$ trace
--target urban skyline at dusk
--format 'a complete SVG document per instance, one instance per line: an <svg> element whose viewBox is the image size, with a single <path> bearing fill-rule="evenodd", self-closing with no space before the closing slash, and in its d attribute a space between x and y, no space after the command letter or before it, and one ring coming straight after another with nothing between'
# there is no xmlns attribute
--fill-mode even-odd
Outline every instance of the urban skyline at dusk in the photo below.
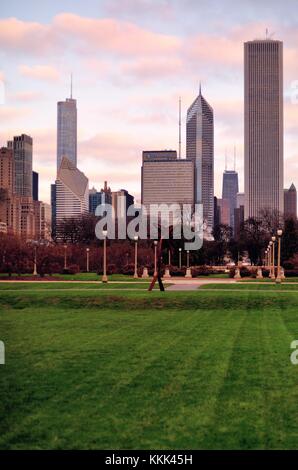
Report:
<svg viewBox="0 0 298 470"><path fill-rule="evenodd" d="M298 108L293 99L295 81L298 76L298 55L296 22L295 17L283 16L283 9L274 1L274 9L258 4L258 13L253 13L252 2L245 2L241 13L233 12L233 2L226 1L224 9L212 10L212 3L187 1L177 2L122 1L123 9L114 1L85 2L83 9L76 2L62 1L56 7L45 1L41 10L32 0L25 8L13 1L8 6L3 6L0 20L1 58L1 76L5 83L6 98L0 109L2 124L0 134L1 146L14 136L26 133L33 138L33 167L40 175L40 199L50 202L50 185L56 175L56 104L70 96L70 73L74 75L73 97L77 100L78 114L78 167L89 178L90 186L100 187L106 179L115 191L123 186L140 200L140 169L143 149L178 149L178 101L182 96L182 157L185 156L185 129L186 111L198 93L200 80L204 95L214 110L215 148L215 195L221 195L222 174L225 167L225 150L228 154L228 168L233 168L234 144L237 150L237 167L240 185L239 190L243 191L243 42L265 37L267 27L269 36L284 42L284 67L285 175L284 188L296 183L298 174L296 116ZM194 23L194 13L198 14L203 21ZM287 1L287 12L295 3ZM26 10L32 4L29 18ZM179 16L183 8L183 17Z"/></svg>

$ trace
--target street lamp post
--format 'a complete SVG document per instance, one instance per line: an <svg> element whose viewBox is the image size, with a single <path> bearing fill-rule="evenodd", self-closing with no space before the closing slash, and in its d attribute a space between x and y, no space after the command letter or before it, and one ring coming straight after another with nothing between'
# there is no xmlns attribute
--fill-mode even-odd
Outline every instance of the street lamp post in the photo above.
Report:
<svg viewBox="0 0 298 470"><path fill-rule="evenodd" d="M169 249L168 254L168 265L170 268L171 264L171 253Z"/></svg>
<svg viewBox="0 0 298 470"><path fill-rule="evenodd" d="M273 272L272 279L275 280L275 245L276 237L274 236L272 236L272 243L273 241L272 248L272 262Z"/></svg>
<svg viewBox="0 0 298 470"><path fill-rule="evenodd" d="M179 267L181 270L182 264L182 259L181 261L182 252L182 248L179 248Z"/></svg>
<svg viewBox="0 0 298 470"><path fill-rule="evenodd" d="M89 270L89 253L90 249L88 248L86 248L86 271L88 274Z"/></svg>
<svg viewBox="0 0 298 470"><path fill-rule="evenodd" d="M108 282L107 271L107 261L106 250L106 246L107 230L103 230L102 235L103 233L104 241L103 259L103 272L102 281L103 283L107 283Z"/></svg>
<svg viewBox="0 0 298 470"><path fill-rule="evenodd" d="M267 264L267 250L266 248L265 253L264 266L266 270Z"/></svg>
<svg viewBox="0 0 298 470"><path fill-rule="evenodd" d="M187 249L187 268L189 268L189 252Z"/></svg>
<svg viewBox="0 0 298 470"><path fill-rule="evenodd" d="M136 236L138 235L134 236L135 244L135 263L134 278L138 278L137 265L137 257L138 245L137 247L138 240L138 236Z"/></svg>
<svg viewBox="0 0 298 470"><path fill-rule="evenodd" d="M270 240L269 245L269 270L270 272L269 277L271 278L273 277L272 268L272 252L273 244L272 240Z"/></svg>
<svg viewBox="0 0 298 470"><path fill-rule="evenodd" d="M158 243L155 239L154 244L154 276L157 276L157 247Z"/></svg>
<svg viewBox="0 0 298 470"><path fill-rule="evenodd" d="M33 276L37 276L37 247L35 243L34 245L34 267Z"/></svg>
<svg viewBox="0 0 298 470"><path fill-rule="evenodd" d="M67 269L67 246L65 243L64 248L64 269Z"/></svg>
<svg viewBox="0 0 298 470"><path fill-rule="evenodd" d="M281 283L281 265L280 267L281 261L281 241L282 233L283 233L281 229L279 229L277 230L278 242L278 255L277 272L276 283Z"/></svg>

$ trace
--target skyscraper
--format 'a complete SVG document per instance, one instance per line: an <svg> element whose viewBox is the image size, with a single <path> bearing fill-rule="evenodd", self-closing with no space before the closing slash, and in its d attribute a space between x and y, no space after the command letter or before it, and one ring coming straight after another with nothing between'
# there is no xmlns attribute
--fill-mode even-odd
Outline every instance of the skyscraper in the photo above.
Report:
<svg viewBox="0 0 298 470"><path fill-rule="evenodd" d="M292 218L297 219L297 191L295 186L292 182L292 184L289 189L285 189L284 192L284 214L286 218Z"/></svg>
<svg viewBox="0 0 298 470"><path fill-rule="evenodd" d="M101 191L97 191L93 186L93 188L89 190L89 212L93 214L95 214L97 206L104 204L112 204L112 193L110 187L107 186L107 181L104 181L104 188L101 189Z"/></svg>
<svg viewBox="0 0 298 470"><path fill-rule="evenodd" d="M33 199L34 201L38 201L39 197L39 175L37 172L33 171L32 174L32 193Z"/></svg>
<svg viewBox="0 0 298 470"><path fill-rule="evenodd" d="M57 227L56 228L57 234L58 232L59 222L65 218L73 217L77 217L88 211L89 205L89 196L88 179L70 160L65 157L63 157L58 173L56 183L55 182L56 187L55 192L52 188L52 197L55 195L56 210L54 216L56 220Z"/></svg>
<svg viewBox="0 0 298 470"><path fill-rule="evenodd" d="M57 171L58 173L63 156L67 157L76 167L77 165L77 111L76 100L72 98L72 86L71 88L71 97L66 99L66 101L62 101L57 103Z"/></svg>
<svg viewBox="0 0 298 470"><path fill-rule="evenodd" d="M186 139L186 159L193 161L195 169L195 176L194 180L195 188L195 203L203 203L203 217L210 231L213 227L214 215L214 129L213 110L202 95L200 86L200 91L198 96L189 108L187 112Z"/></svg>
<svg viewBox="0 0 298 470"><path fill-rule="evenodd" d="M230 215L230 219L229 224L232 228L234 233L235 224L234 221L234 211L237 206L237 194L239 190L238 185L238 173L233 170L226 170L223 174L223 179L222 198L229 201Z"/></svg>
<svg viewBox="0 0 298 470"><path fill-rule="evenodd" d="M166 150L164 151L143 151L142 158L142 162L141 179L142 183L141 190L141 197L142 203L148 210L151 205L157 204L158 205L165 204L169 205L176 204L181 208L183 204L190 204L192 207L194 203L194 165L192 161L184 159L177 159L177 151Z"/></svg>
<svg viewBox="0 0 298 470"><path fill-rule="evenodd" d="M267 209L283 213L284 206L283 195L283 42L270 39L248 41L244 45L244 109L245 119L244 123L245 133L244 143L245 149L245 218L259 216L262 209Z"/></svg>
<svg viewBox="0 0 298 470"><path fill-rule="evenodd" d="M24 134L20 136L15 136L13 140L8 142L8 147L13 149L14 159L14 188L15 192L18 196L22 196L32 198L32 152L33 142L31 137Z"/></svg>

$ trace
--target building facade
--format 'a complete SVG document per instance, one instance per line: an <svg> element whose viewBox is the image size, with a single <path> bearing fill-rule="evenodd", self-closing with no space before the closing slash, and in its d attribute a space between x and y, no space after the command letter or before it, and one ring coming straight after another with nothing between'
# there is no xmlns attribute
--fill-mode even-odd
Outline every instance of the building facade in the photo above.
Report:
<svg viewBox="0 0 298 470"><path fill-rule="evenodd" d="M217 202L219 208L220 220L220 224L225 225L230 225L230 203L228 199L225 199L221 198L223 199L218 199Z"/></svg>
<svg viewBox="0 0 298 470"><path fill-rule="evenodd" d="M150 152L144 151L141 174L141 201L148 211L151 205L159 205L164 204L168 205L177 204L181 208L183 204L189 204L192 208L194 204L194 162L191 160L181 159L177 159L177 153L172 151L164 151Z"/></svg>
<svg viewBox="0 0 298 470"><path fill-rule="evenodd" d="M292 218L296 220L297 218L297 193L295 185L294 186L293 182L289 189L285 189L284 192L284 214L285 218Z"/></svg>
<svg viewBox="0 0 298 470"><path fill-rule="evenodd" d="M32 194L34 202L39 200L39 175L37 172L33 171L32 174Z"/></svg>
<svg viewBox="0 0 298 470"><path fill-rule="evenodd" d="M213 110L202 95L200 90L199 95L187 111L186 136L186 157L188 161L192 161L194 165L194 183L195 203L203 203L203 218L210 232L214 224L214 123Z"/></svg>
<svg viewBox="0 0 298 470"><path fill-rule="evenodd" d="M32 197L32 161L33 141L31 137L27 135L23 134L22 135L13 137L13 141L8 141L8 148L13 149L14 163L14 188L15 194L19 196L28 198Z"/></svg>
<svg viewBox="0 0 298 470"><path fill-rule="evenodd" d="M56 182L55 183L55 189L56 209L55 213L56 223L56 229L58 233L59 224L63 219L73 217L78 217L83 214L88 212L89 206L89 197L88 178L79 170L76 167L68 158L63 157L58 173Z"/></svg>
<svg viewBox="0 0 298 470"><path fill-rule="evenodd" d="M239 190L238 179L238 173L233 170L226 170L223 174L223 178L222 199L229 200L230 218L229 224L234 231L235 227L234 216L234 211L237 206L237 194Z"/></svg>
<svg viewBox="0 0 298 470"><path fill-rule="evenodd" d="M97 191L97 189L93 187L93 188L89 190L89 211L91 214L95 214L96 209L98 205L105 204L112 204L112 193L110 187L107 186L107 181L105 181L104 184L104 188L101 189L101 191Z"/></svg>
<svg viewBox="0 0 298 470"><path fill-rule="evenodd" d="M271 39L248 41L244 45L244 127L245 179L245 218L251 217L258 218L263 208L283 213L284 209L283 180L283 42Z"/></svg>

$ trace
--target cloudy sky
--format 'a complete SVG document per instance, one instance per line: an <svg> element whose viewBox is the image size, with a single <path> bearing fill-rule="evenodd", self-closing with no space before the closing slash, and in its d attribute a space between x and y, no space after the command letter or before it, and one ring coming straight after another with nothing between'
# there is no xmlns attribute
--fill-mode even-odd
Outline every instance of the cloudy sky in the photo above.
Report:
<svg viewBox="0 0 298 470"><path fill-rule="evenodd" d="M14 135L25 132L34 138L34 169L40 173L40 198L48 202L50 198L50 183L54 181L56 168L56 102L69 96L70 73L74 74L74 96L78 102L78 166L88 176L90 183L100 189L106 178L114 191L124 187L139 198L141 155L143 149L178 149L178 99L182 97L183 125L183 156L185 152L185 117L187 108L197 96L201 80L203 94L214 110L215 122L215 192L220 197L226 150L228 155L229 167L233 166L233 147L237 148L237 167L240 179L240 189L243 190L243 41L265 37L266 27L272 37L284 41L285 162L285 187L293 181L298 185L298 106L295 102L294 82L298 79L298 17L297 0L152 0L25 0L11 0L1 3L0 22L0 79L5 85L5 102L0 105L0 146Z"/></svg>

